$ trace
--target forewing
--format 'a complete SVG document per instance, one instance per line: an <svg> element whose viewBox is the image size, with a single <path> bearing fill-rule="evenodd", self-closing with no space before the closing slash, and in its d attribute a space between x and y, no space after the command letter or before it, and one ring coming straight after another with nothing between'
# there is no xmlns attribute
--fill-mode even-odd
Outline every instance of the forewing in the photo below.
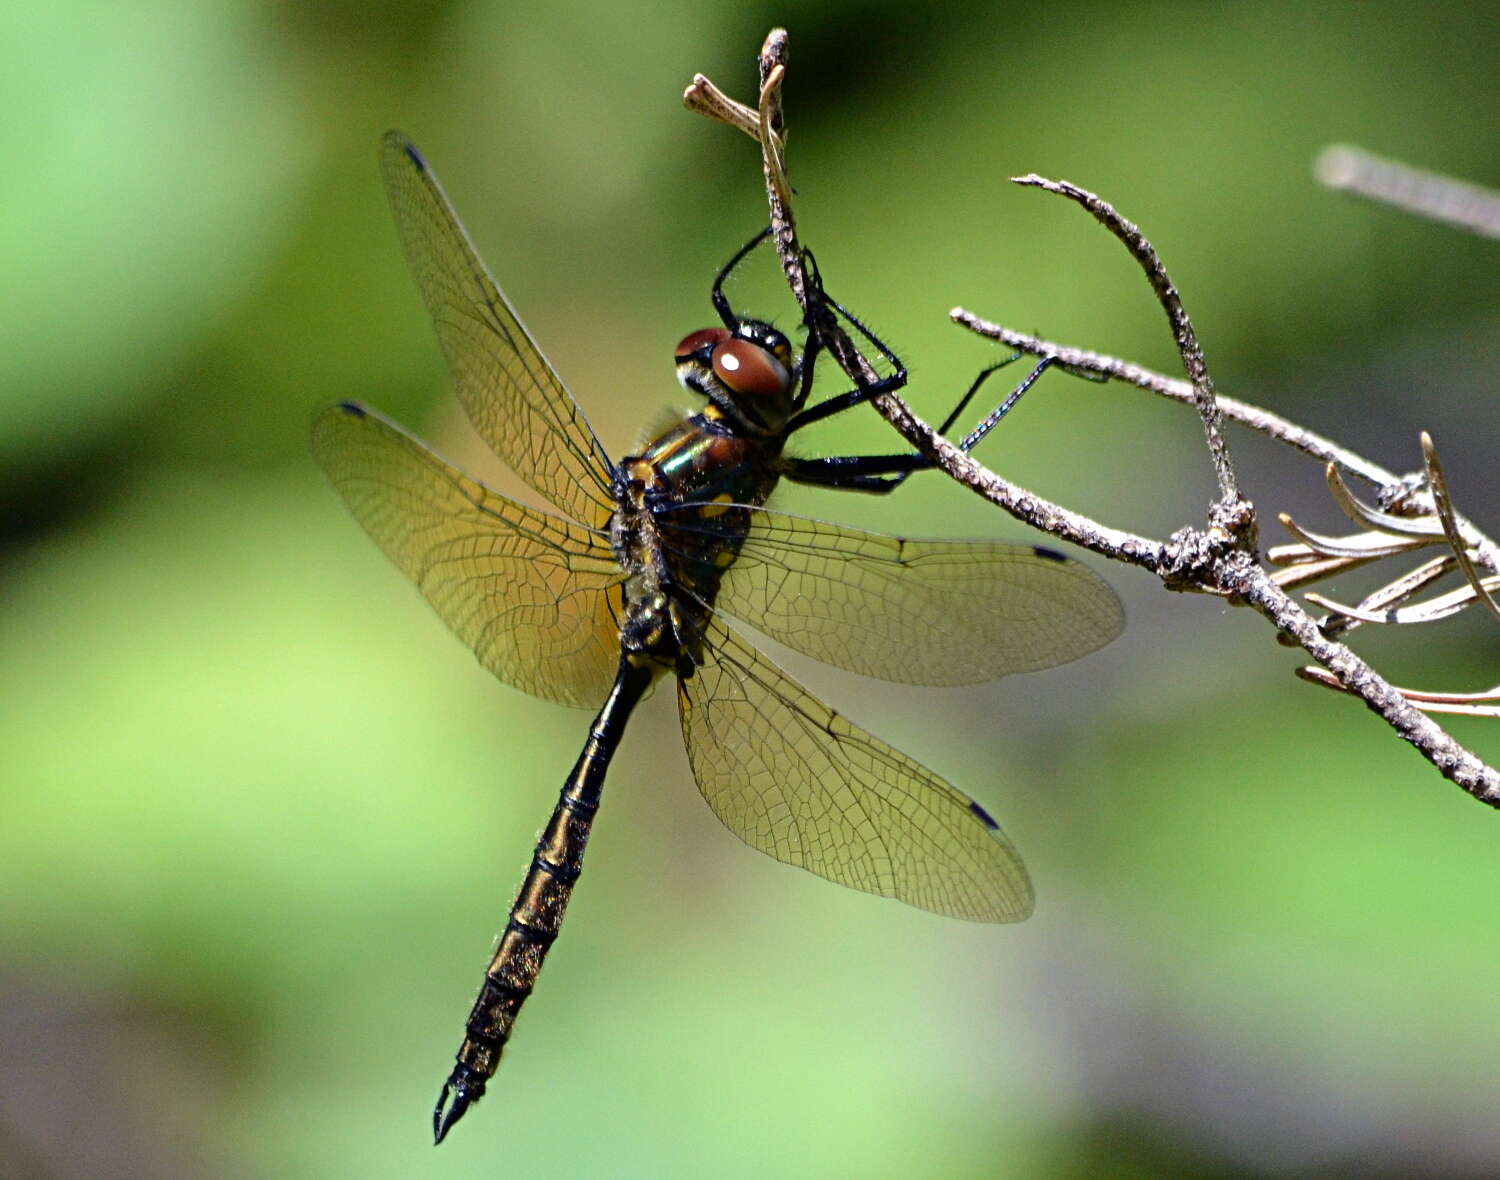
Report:
<svg viewBox="0 0 1500 1180"><path fill-rule="evenodd" d="M587 525L599 525L612 508L609 461L581 410L525 329L479 257L436 178L416 148L401 134L389 131L382 140L381 159L387 189L405 252L434 324L462 405L479 434L519 477L564 513Z"/></svg>
<svg viewBox="0 0 1500 1180"><path fill-rule="evenodd" d="M833 665L881 679L927 685L971 684L1066 663L1096 650L1123 630L1123 609L1112 588L1086 566L1047 549L1023 544L908 539L866 532L813 519L752 509L750 530L714 601L715 609L747 623L797 651ZM685 512L661 514L669 544L675 531L707 527Z"/></svg>
<svg viewBox="0 0 1500 1180"><path fill-rule="evenodd" d="M312 443L315 459L362 526L392 561L410 577L448 625L490 671L506 683L543 698L570 705L595 707L605 698L617 669L619 648L615 616L623 574L615 562L605 536L559 517L513 502L460 472L388 419L359 405L343 402L324 411L315 422Z"/></svg>
<svg viewBox="0 0 1500 1180"><path fill-rule="evenodd" d="M700 792L726 826L752 847L832 881L943 914L980 921L1017 922L1032 913L1033 896L1027 873L1014 847L979 805L923 767L825 706L717 621L709 620L699 666L679 683L679 703L685 740Z"/></svg>

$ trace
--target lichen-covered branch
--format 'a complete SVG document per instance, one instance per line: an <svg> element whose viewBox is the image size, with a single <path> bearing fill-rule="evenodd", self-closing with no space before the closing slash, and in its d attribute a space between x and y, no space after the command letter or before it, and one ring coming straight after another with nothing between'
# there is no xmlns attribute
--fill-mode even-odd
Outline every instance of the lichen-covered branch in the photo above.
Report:
<svg viewBox="0 0 1500 1180"><path fill-rule="evenodd" d="M1458 743L1409 699L1342 643L1320 629L1317 621L1255 559L1255 510L1240 494L1228 448L1219 426L1221 413L1378 485L1391 503L1411 494L1410 484L1337 444L1280 417L1241 402L1217 398L1195 331L1163 264L1141 231L1097 196L1072 184L1028 176L1019 181L1066 196L1086 208L1121 240L1140 263L1169 320L1189 380L1183 383L1084 349L1069 349L1004 329L956 309L951 315L972 329L1038 356L1050 356L1070 367L1104 374L1195 405L1201 417L1220 492L1205 529L1185 527L1163 542L1102 524L1013 485L937 434L894 393L879 393L870 403L918 451L948 475L1023 522L1096 553L1155 573L1169 589L1213 594L1255 610L1272 623L1282 641L1301 647L1326 673L1328 681L1360 699L1452 781L1488 805L1500 807L1500 774ZM809 292L786 173L780 89L789 62L786 32L774 30L758 59L760 87L756 109L732 101L699 74L685 97L690 107L739 128L758 139L774 241L792 293L806 314L814 339L862 389L877 384L879 376L828 309Z"/></svg>
<svg viewBox="0 0 1500 1180"><path fill-rule="evenodd" d="M1093 373L1139 387L1178 402L1193 403L1197 394L1190 383L1111 356L1050 341L994 323L962 308L953 308L949 318L969 330L1029 355L1053 357L1070 369ZM1215 394L1220 414L1321 461L1329 462L1378 486L1390 486L1398 483L1398 475L1315 432L1270 411L1222 394Z"/></svg>
<svg viewBox="0 0 1500 1180"><path fill-rule="evenodd" d="M1135 224L1122 216L1107 202L1092 193L1066 181L1053 181L1035 174L1014 178L1016 184L1038 188L1069 198L1082 206L1122 242L1141 266L1168 319L1194 395L1194 402L1204 426L1207 442L1223 502L1230 503L1239 498L1234 470L1221 429L1220 414L1211 377L1198 339L1176 289L1154 248Z"/></svg>

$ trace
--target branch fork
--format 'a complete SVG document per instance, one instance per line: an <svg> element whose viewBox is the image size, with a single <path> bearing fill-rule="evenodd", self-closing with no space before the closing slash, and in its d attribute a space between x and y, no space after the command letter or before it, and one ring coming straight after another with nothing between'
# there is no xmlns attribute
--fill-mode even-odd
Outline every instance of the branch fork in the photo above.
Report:
<svg viewBox="0 0 1500 1180"><path fill-rule="evenodd" d="M1500 774L1454 740L1424 710L1500 717L1500 688L1479 694L1433 694L1393 687L1337 637L1363 622L1413 620L1400 605L1452 568L1466 577L1461 607L1480 602L1500 620L1500 550L1454 510L1431 440L1423 436L1425 475L1404 478L1276 414L1217 394L1195 331L1163 263L1141 230L1100 197L1072 183L1030 175L1015 178L1016 183L1065 197L1084 208L1122 243L1141 267L1168 320L1187 380L1174 379L1114 358L1017 333L956 307L949 317L973 332L1080 373L1125 382L1196 407L1219 490L1203 526L1178 529L1165 543L1106 525L1033 494L992 472L936 433L894 392L871 398L872 406L917 450L952 478L1030 526L1116 561L1148 569L1170 590L1211 594L1255 610L1274 626L1281 642L1306 650L1317 666L1298 672L1303 678L1356 696L1451 781L1490 806L1500 807ZM758 142L776 252L793 295L813 324L820 341L851 380L863 388L876 383L878 374L833 316L811 304L787 177L781 89L788 63L788 34L778 28L768 36L758 58L759 89L755 108L736 102L699 74L683 96L688 108L735 127ZM1240 492L1222 422L1226 416L1325 462L1333 498L1367 531L1345 540L1320 539L1282 518L1299 543L1270 551L1269 559L1286 567L1272 575L1257 560L1258 519L1254 504ZM1409 572L1350 609L1316 598L1328 615L1316 620L1287 591L1289 587L1393 555L1444 544L1450 552ZM1378 507L1361 504L1347 489L1346 473L1375 484ZM1440 617L1454 602L1436 598L1425 607L1428 617Z"/></svg>

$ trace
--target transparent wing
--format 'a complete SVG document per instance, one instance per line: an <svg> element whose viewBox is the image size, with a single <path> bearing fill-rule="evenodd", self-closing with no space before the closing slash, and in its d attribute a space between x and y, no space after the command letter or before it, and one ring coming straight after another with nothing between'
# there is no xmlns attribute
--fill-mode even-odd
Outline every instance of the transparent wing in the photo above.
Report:
<svg viewBox="0 0 1500 1180"><path fill-rule="evenodd" d="M915 540L866 532L812 519L756 509L750 512L750 530L715 599L714 609L747 623L797 651L833 665L881 679L918 684L961 686L1074 661L1111 641L1123 630L1123 609L1111 587L1087 567L1050 550L1024 544ZM688 512L662 512L666 538L711 527Z"/></svg>
<svg viewBox="0 0 1500 1180"><path fill-rule="evenodd" d="M448 625L498 679L536 696L569 705L596 707L606 696L618 665L619 645L615 612L624 575L615 562L605 536L558 517L511 501L460 472L388 419L362 406L345 402L325 410L314 423L312 449L317 462L365 530L395 564L410 577Z"/></svg>
<svg viewBox="0 0 1500 1180"><path fill-rule="evenodd" d="M832 881L943 914L980 921L1015 922L1031 914L1034 894L1018 853L986 812L966 795L821 703L717 621L708 621L700 666L678 685L681 720L692 767L704 798L727 827L752 847Z"/></svg>
<svg viewBox="0 0 1500 1180"><path fill-rule="evenodd" d="M556 507L583 524L599 525L612 508L609 461L580 409L528 333L483 264L434 175L416 148L400 133L388 131L381 143L382 170L404 250L434 324L462 405L479 434L519 477Z"/></svg>

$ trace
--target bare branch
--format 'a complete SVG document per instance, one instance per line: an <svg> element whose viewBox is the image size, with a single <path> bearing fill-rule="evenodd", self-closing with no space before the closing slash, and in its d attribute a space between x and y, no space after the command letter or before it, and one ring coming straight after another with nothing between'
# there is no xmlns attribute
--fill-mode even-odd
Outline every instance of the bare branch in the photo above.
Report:
<svg viewBox="0 0 1500 1180"><path fill-rule="evenodd" d="M1171 323L1191 383L1184 399L1173 381L1092 353L1070 352L1031 338L1032 352L1054 356L1069 366L1108 374L1195 404L1204 420L1223 498L1212 509L1208 530L1181 529L1166 543L1104 526L1011 484L938 435L893 393L882 393L870 401L915 449L952 477L1025 523L1097 553L1151 570L1171 589L1215 594L1257 610L1279 630L1278 638L1302 647L1342 689L1360 698L1448 778L1490 805L1500 807L1500 775L1455 741L1349 649L1320 630L1318 623L1252 558L1254 509L1239 497L1227 450L1220 433L1213 385L1191 324L1161 263L1140 231L1099 198L1073 186L1030 177L1023 180L1077 200L1117 234L1142 264ZM780 29L769 38L761 60L762 86L757 117L772 226L787 277L817 339L855 382L866 389L879 378L821 300L809 305L784 170L784 131L780 128L779 86L785 72L786 40ZM1312 433L1256 408L1233 402L1239 418L1300 449L1368 478L1398 500L1411 490L1407 483ZM1373 550L1399 552L1432 542L1423 537L1382 537L1345 555L1317 559L1320 570L1371 561ZM983 322L958 311L954 316L977 330ZM1006 341L1023 348L1020 338Z"/></svg>
<svg viewBox="0 0 1500 1180"><path fill-rule="evenodd" d="M1030 355L1055 357L1065 367L1120 380L1178 402L1195 403L1196 397L1192 384L1110 356L1058 343L1008 329L959 307L949 311L950 319L977 334L1000 342ZM1392 486L1399 481L1395 474L1320 435L1267 410L1221 394L1215 396L1222 415L1317 459L1332 463L1378 486Z"/></svg>
<svg viewBox="0 0 1500 1180"><path fill-rule="evenodd" d="M991 473L937 434L895 394L885 394L871 401L880 413L900 431L911 444L951 476L1022 521L1109 557L1158 570L1165 564L1166 546L1150 539L1103 526L1037 496ZM784 174L784 135L762 135L761 141L772 227L782 265L799 306L808 311L808 299L801 267L801 256L789 194L773 178ZM860 386L874 385L880 376L831 315L818 325L823 344L848 376ZM779 104L779 88L788 55L785 31L777 29L767 39L760 56L762 110L773 109L779 118L779 105L771 109L766 97ZM691 108L741 128L742 119L732 114L727 120L720 112L741 107L728 100ZM707 93L722 93L700 74L694 84ZM756 128L775 125L759 114L755 122Z"/></svg>
<svg viewBox="0 0 1500 1180"><path fill-rule="evenodd" d="M1320 631L1312 618L1253 563L1246 561L1228 575L1227 583L1238 586L1239 597L1288 635L1334 677L1344 690L1356 696L1388 723L1402 739L1411 744L1447 778L1478 799L1493 807L1500 807L1500 774L1463 747L1343 644L1329 638Z"/></svg>
<svg viewBox="0 0 1500 1180"><path fill-rule="evenodd" d="M1066 181L1053 181L1035 174L1012 178L1016 184L1039 188L1069 198L1082 206L1117 237L1142 267L1168 318L1186 372L1194 392L1194 400L1203 423L1222 501L1226 504L1240 499L1231 459L1221 431L1219 407L1216 403L1213 384L1198 339L1178 294L1154 248L1137 226L1121 215L1107 202L1090 192Z"/></svg>
<svg viewBox="0 0 1500 1180"><path fill-rule="evenodd" d="M1059 506L1001 478L936 433L899 398L887 393L872 403L915 449L934 461L948 475L1023 522L1106 557L1136 565L1160 574L1171 564L1167 545L1149 538L1099 524L1088 517Z"/></svg>
<svg viewBox="0 0 1500 1180"><path fill-rule="evenodd" d="M1422 170L1345 145L1331 145L1318 156L1314 166L1316 177L1327 187L1356 194L1434 220L1491 238L1500 238L1500 193L1437 173Z"/></svg>
<svg viewBox="0 0 1500 1180"><path fill-rule="evenodd" d="M697 73L683 95L683 103L688 109L727 124L740 130L758 142L761 138L758 111L730 98L704 75Z"/></svg>

